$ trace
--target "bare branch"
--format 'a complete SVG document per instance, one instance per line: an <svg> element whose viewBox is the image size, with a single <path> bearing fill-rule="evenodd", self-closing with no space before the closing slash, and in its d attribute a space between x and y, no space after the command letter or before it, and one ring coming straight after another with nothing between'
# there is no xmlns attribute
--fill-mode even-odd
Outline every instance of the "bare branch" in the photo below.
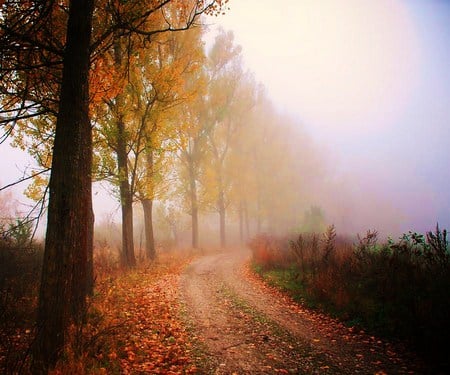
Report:
<svg viewBox="0 0 450 375"><path fill-rule="evenodd" d="M0 187L0 191L6 190L7 189L11 187L19 184L23 182L31 179L42 174L49 172L51 169L52 168L48 168L43 170L42 170L31 175L20 179L14 182L9 184L2 187Z"/></svg>

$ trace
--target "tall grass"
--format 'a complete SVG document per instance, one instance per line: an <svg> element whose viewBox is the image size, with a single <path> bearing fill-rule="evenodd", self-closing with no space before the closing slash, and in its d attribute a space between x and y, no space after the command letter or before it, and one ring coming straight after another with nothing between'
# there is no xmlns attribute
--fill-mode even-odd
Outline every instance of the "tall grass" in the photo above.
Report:
<svg viewBox="0 0 450 375"><path fill-rule="evenodd" d="M277 282L290 285L295 284L297 289L293 292L312 305L317 306L354 324L360 324L367 329L382 335L407 341L416 348L434 360L447 361L447 343L450 337L450 250L447 238L447 231L436 227L435 232L429 232L425 235L409 232L396 241L392 240L379 244L376 232L368 231L365 236L358 236L356 243L337 236L333 226L322 235L312 234L302 234L295 238L276 238L265 236L254 239L250 244L254 260L263 275L270 273L273 281L273 273L278 270L279 277L291 279Z"/></svg>

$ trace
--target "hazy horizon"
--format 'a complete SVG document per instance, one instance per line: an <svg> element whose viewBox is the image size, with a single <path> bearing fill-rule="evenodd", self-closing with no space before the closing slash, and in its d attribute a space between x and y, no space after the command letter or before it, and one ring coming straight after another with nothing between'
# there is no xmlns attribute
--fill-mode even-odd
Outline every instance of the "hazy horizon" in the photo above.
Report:
<svg viewBox="0 0 450 375"><path fill-rule="evenodd" d="M364 224L355 224L355 229L380 226L387 221L396 233L411 230L423 231L431 229L438 223L445 228L450 226L450 202L448 190L450 183L450 150L447 145L450 134L450 73L448 69L450 58L450 3L443 1L349 1L344 3L337 1L285 1L282 6L270 1L247 0L240 2L231 2L229 13L220 20L223 27L234 31L236 42L242 45L245 64L265 86L270 96L278 108L300 121L305 129L328 157L331 173L330 178L336 180L354 195L354 206L347 214L355 212L356 220L364 220ZM341 193L336 192L335 200L342 199Z"/></svg>

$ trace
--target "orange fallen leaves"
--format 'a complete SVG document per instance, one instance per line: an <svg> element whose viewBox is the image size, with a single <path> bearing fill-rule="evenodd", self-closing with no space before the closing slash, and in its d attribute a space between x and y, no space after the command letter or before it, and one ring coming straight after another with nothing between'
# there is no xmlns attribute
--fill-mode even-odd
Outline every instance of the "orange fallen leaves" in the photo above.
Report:
<svg viewBox="0 0 450 375"><path fill-rule="evenodd" d="M90 343L86 355L85 373L105 374L110 373L133 374L137 373L168 374L193 373L197 371L190 356L190 345L187 333L180 320L180 310L178 294L178 282L181 271L188 262L187 258L159 260L158 264L134 270L120 275L116 279L108 278L97 285L97 295L92 304L92 315L97 317L88 323L85 333L85 340ZM61 364L61 371L69 370L70 364Z"/></svg>

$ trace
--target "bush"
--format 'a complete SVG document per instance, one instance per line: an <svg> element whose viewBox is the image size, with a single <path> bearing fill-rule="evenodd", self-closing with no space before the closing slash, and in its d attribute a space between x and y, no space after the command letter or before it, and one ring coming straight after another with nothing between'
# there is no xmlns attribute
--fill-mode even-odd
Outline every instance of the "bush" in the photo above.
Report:
<svg viewBox="0 0 450 375"><path fill-rule="evenodd" d="M320 236L316 234L300 235L294 239L278 239L267 236L257 239L250 244L254 255L254 262L267 272L274 269L292 269L294 263L297 272L277 272L280 277L291 277L290 283L285 281L277 284L289 284L292 293L292 282L297 282L297 291L309 304L316 305L346 320L363 324L365 328L382 335L408 341L416 348L435 360L446 360L445 346L450 336L450 322L447 315L450 310L450 254L446 231L438 229L425 235L410 232L404 235L397 241L390 240L386 243L378 244L376 231L368 231L364 237L358 237L356 244L336 236L334 227L330 227L324 235Z"/></svg>
<svg viewBox="0 0 450 375"><path fill-rule="evenodd" d="M281 267L291 264L294 259L294 255L290 252L285 240L262 234L253 239L249 244L249 246L252 251L254 262L266 269Z"/></svg>

